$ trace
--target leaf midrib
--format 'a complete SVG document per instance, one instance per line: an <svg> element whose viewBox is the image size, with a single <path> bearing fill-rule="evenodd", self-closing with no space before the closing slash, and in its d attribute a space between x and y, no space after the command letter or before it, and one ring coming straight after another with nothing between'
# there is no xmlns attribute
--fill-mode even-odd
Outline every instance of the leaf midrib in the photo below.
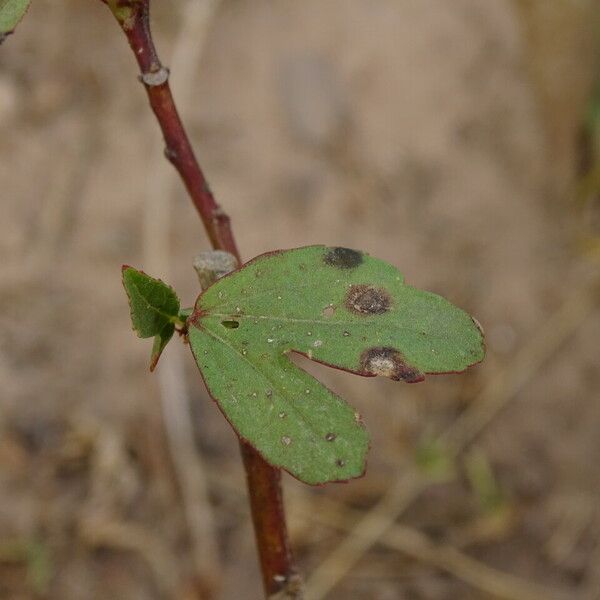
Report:
<svg viewBox="0 0 600 600"><path fill-rule="evenodd" d="M267 321L274 321L292 323L301 323L323 325L346 327L353 328L371 326L373 322L342 321L330 320L306 319L301 319L290 317L282 317L267 315L254 315L230 313L218 313L206 312L202 314L202 318L214 316L214 317L239 320L246 319L261 319ZM389 323L386 328L404 330L413 333L420 331L416 328L408 326L403 326L396 323ZM440 340L444 340L445 336L428 332L426 337Z"/></svg>
<svg viewBox="0 0 600 600"><path fill-rule="evenodd" d="M142 293L139 286L132 280L132 286L135 291L140 299L146 304L146 307L160 316L166 318L168 322L176 324L178 322L178 318L177 318L179 310L176 311L175 314L171 314L164 312L154 305L150 303L146 296Z"/></svg>

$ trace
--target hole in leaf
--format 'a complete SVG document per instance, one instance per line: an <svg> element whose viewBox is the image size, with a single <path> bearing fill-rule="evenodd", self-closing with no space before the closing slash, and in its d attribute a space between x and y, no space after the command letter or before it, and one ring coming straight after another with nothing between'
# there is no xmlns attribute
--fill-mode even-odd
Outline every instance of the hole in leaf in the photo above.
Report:
<svg viewBox="0 0 600 600"><path fill-rule="evenodd" d="M235 329L239 327L239 322L235 320L223 320L221 323L223 326L229 329Z"/></svg>

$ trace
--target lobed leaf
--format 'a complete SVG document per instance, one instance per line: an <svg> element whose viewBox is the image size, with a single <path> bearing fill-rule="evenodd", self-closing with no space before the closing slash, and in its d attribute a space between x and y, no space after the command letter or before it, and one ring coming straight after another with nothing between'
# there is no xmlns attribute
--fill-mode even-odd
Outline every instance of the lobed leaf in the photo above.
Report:
<svg viewBox="0 0 600 600"><path fill-rule="evenodd" d="M352 249L313 246L262 255L212 285L200 295L187 325L191 349L211 395L241 437L250 442L271 464L283 468L305 483L316 484L356 477L363 473L369 440L359 415L340 398L289 360L291 350L325 364L365 376L381 375L411 383L421 381L427 373L460 372L484 357L482 332L470 316L441 297L406 285L401 274L391 265Z"/></svg>
<svg viewBox="0 0 600 600"><path fill-rule="evenodd" d="M25 14L30 4L31 0L0 0L0 42L7 35L11 33Z"/></svg>
<svg viewBox="0 0 600 600"><path fill-rule="evenodd" d="M128 295L133 328L141 338L155 337L151 357L150 371L154 370L162 352L175 331L175 324L180 322L179 312L180 302L172 288L161 281L153 278L140 271L128 266L123 266L122 273L123 284Z"/></svg>

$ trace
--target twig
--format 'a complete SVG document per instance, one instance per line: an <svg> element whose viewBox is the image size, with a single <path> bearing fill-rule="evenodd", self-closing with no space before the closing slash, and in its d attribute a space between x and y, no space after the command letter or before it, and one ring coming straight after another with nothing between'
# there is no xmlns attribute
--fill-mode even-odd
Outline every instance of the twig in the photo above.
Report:
<svg viewBox="0 0 600 600"><path fill-rule="evenodd" d="M198 163L177 111L169 86L169 71L160 62L150 33L149 12L150 0L103 0L110 8L126 36L141 70L141 79L146 89L150 104L162 130L166 145L165 154L178 171L194 204L197 208L213 247L227 251L240 259L230 225L230 219L216 203ZM265 590L268 596L286 589L290 581L298 579L288 541L280 480L280 471L268 465L252 447L242 442L242 454L247 475L249 496Z"/></svg>
<svg viewBox="0 0 600 600"><path fill-rule="evenodd" d="M173 99L169 83L169 69L160 62L150 30L150 0L101 0L108 4L125 34L136 59L141 72L140 79L146 89L150 105L155 115L164 137L165 145L165 155L178 171L191 199L199 214L213 247L229 251L239 259L239 254L231 229L229 217L216 202L205 177L199 165Z"/></svg>
<svg viewBox="0 0 600 600"><path fill-rule="evenodd" d="M161 406L168 446L179 487L190 540L193 567L196 575L203 583L207 596L212 597L218 588L220 568L215 516L210 501L205 466L201 455L196 448L192 423L191 398L186 384L183 358L181 348L174 348L163 356L157 373L159 385ZM144 208L144 263L148 269L169 281L170 261L169 235L171 228L171 209L169 205L173 190L173 180L164 160L158 155L148 169ZM172 62L174 72L179 82L180 106L183 117L190 111L194 76L204 45L205 37L211 18L219 4L219 0L188 0L181 19L182 27L174 46Z"/></svg>
<svg viewBox="0 0 600 600"><path fill-rule="evenodd" d="M439 442L446 445L447 451L452 455L456 455L465 448L515 395L530 381L533 376L586 319L595 308L593 295L588 288L572 293L570 298L550 317L546 323L517 354L511 363L487 384L464 414L439 437ZM315 570L306 585L306 598L310 600L321 600L352 569L363 554L369 550L393 525L398 518L408 507L428 486L428 479L414 467L404 466L403 473L379 501L354 527L347 536Z"/></svg>

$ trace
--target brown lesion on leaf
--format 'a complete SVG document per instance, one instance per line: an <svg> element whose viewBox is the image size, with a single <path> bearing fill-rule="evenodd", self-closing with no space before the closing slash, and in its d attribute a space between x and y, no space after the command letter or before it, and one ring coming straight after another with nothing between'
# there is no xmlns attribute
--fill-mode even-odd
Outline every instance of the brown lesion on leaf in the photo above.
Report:
<svg viewBox="0 0 600 600"><path fill-rule="evenodd" d="M361 252L347 248L341 247L334 247L328 249L323 258L323 261L328 265L342 269L352 269L358 267L363 261L363 255Z"/></svg>
<svg viewBox="0 0 600 600"><path fill-rule="evenodd" d="M404 381L410 383L416 383L424 380L424 375L417 369L408 364L401 353L395 349L390 347L373 347L364 351L360 358L360 371L365 374L370 375L379 375L384 376L396 381Z"/></svg>
<svg viewBox="0 0 600 600"><path fill-rule="evenodd" d="M389 293L385 289L365 284L358 284L350 286L346 295L345 304L347 309L356 314L365 315L376 315L383 314L390 310L392 305L392 299Z"/></svg>

